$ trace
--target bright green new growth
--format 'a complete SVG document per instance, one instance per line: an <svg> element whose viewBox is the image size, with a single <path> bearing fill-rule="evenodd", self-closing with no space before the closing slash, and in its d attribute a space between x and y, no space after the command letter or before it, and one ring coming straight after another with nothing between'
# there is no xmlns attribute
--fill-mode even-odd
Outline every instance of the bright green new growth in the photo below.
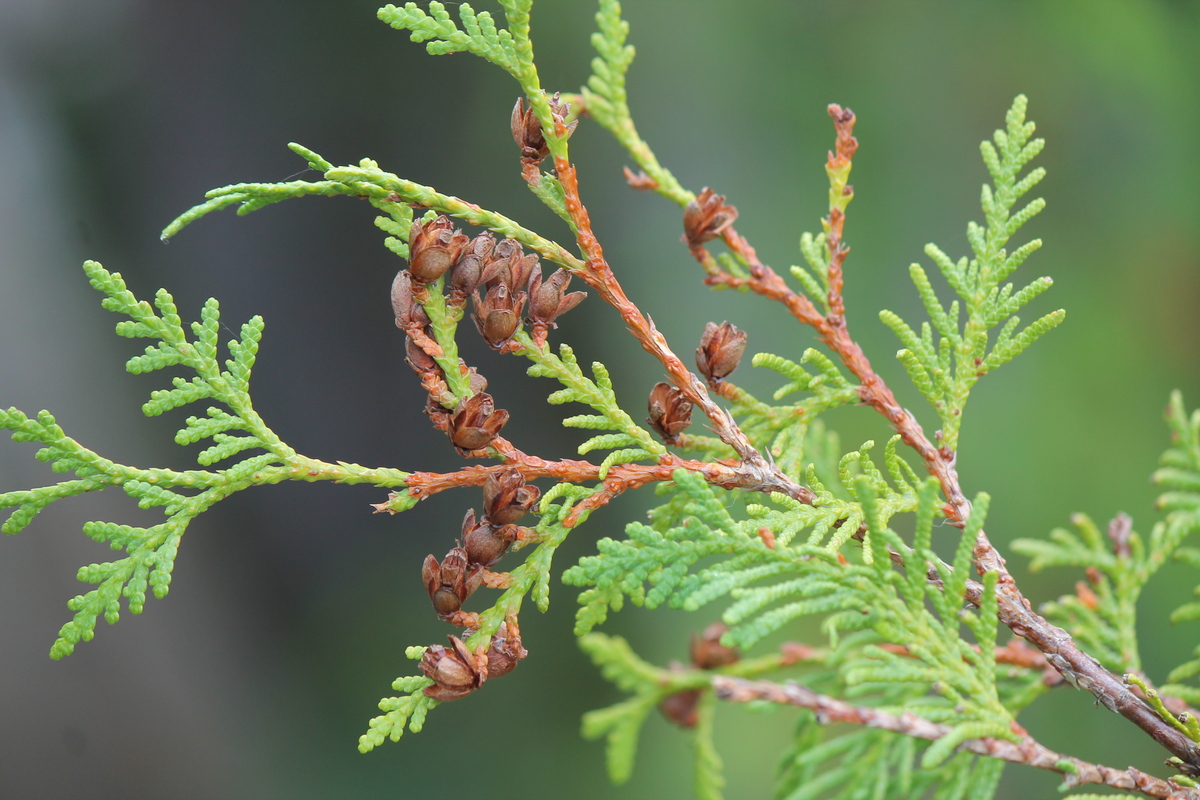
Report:
<svg viewBox="0 0 1200 800"><path fill-rule="evenodd" d="M632 775L640 729L647 715L683 693L695 693L693 740L695 795L712 800L723 796L722 761L714 745L714 677L757 678L785 673L812 689L868 710L943 726L932 742L873 726L831 730L805 709L782 765L777 797L789 800L884 798L988 799L995 791L1004 762L963 749L977 741L1021 742L1016 715L1048 688L1040 668L998 660L1002 574L975 563L990 498L982 492L946 527L948 487L920 473L901 455L902 435L890 436L879 457L872 440L847 453L819 415L863 400L868 378L855 365L810 347L793 358L758 352L750 362L784 379L768 404L728 381L709 382L746 438L775 471L812 494L739 491L696 466L731 468L739 459L731 440L684 432L665 444L621 406L607 367L596 361L586 374L568 343L552 346L521 326L502 350L530 361L528 375L556 380L549 404L579 403L591 411L563 417L562 425L596 432L577 449L581 457L604 451L587 479L558 480L542 494L532 535L512 548L528 551L464 641L468 650L483 654L502 623L516 619L527 597L546 611L554 556L567 535L617 492L613 477L656 467L660 505L561 574L565 584L582 587L575 626L583 650L629 698L584 716L583 735L606 740L609 775L619 784ZM155 342L126 365L131 372L185 369L142 407L151 416L202 400L212 406L185 421L175 440L184 447L204 441L197 470L140 469L110 462L65 436L49 413L0 412L15 441L40 441L39 459L76 477L37 489L0 493L0 508L13 508L2 532L17 533L52 501L118 485L144 508L162 508L165 522L146 528L90 521L84 534L127 554L117 561L83 567L78 579L97 587L67 604L74 613L50 651L58 659L92 637L98 616L116 623L123 596L131 613L141 613L147 591L166 596L181 536L194 517L237 490L287 480L364 483L395 490L380 509L401 513L421 500L413 473L308 459L281 442L253 409L248 385L264 323L255 316L219 359L219 305L210 299L188 333L170 295L161 289L152 305L134 297L117 274L89 261L84 268L108 310L124 315L117 334ZM1020 95L982 156L994 185L983 187L984 224L967 226L973 257L954 261L932 244L925 249L958 298L945 308L922 266L909 271L930 320L914 328L887 310L880 315L905 346L897 355L911 380L940 416L942 452L957 450L963 408L975 381L1020 353L1065 316L1054 310L1021 330L1016 312L1052 285L1046 277L1018 289L1005 281L1041 241L1006 250L1010 238L1045 204L1017 202L1045 175L1040 167L1020 176L1042 147ZM1200 743L1196 717L1172 712L1160 695L1199 703L1200 649L1156 692L1140 673L1135 607L1142 589L1169 557L1200 567L1200 551L1181 544L1200 524L1200 411L1189 418L1177 393L1167 414L1175 440L1154 479L1167 490L1158 502L1168 513L1144 542L1120 516L1104 535L1088 517L1076 515L1075 529L1013 543L1038 569L1054 565L1084 568L1089 582L1045 610L1088 652L1142 690L1150 707L1182 734ZM443 214L509 239L579 277L594 267L590 260L500 214L385 172L371 159L339 168L306 147L288 146L322 177L316 181L238 184L217 189L165 228L164 239L211 212L233 205L243 215L282 200L307 195L364 197L373 205L386 249L407 260L414 208L425 208L424 224ZM463 3L456 21L439 2L380 8L379 18L436 54L471 52L512 74L540 122L555 166L568 162L567 123L540 84L529 36L531 0L500 0L505 25ZM638 657L624 640L593 630L626 603L697 611L720 602L724 647L748 650L792 633L803 618L819 619L822 647L778 648L717 667L658 667ZM616 137L644 173L637 181L683 207L697 198L664 168L634 128L624 79L635 54L617 0L600 0L592 73L580 95L563 95ZM447 300L443 276L417 295L446 390L436 401L451 411L474 393L456 342L465 307ZM358 743L362 753L421 728L438 701L424 693L436 680L411 674L397 678ZM807 298L829 313L835 285L826 235L802 235L799 251L810 268L791 268ZM582 235L557 174L525 171L534 194ZM742 281L755 275L744 251L716 254L721 270ZM831 178L831 207L845 212L848 162ZM1200 620L1200 602L1177 608L1175 622ZM935 553L935 535L955 549L949 565ZM1051 768L1075 776L1079 767L1062 758ZM419 662L428 648L416 645L405 654ZM493 445L488 455L521 462Z"/></svg>
<svg viewBox="0 0 1200 800"><path fill-rule="evenodd" d="M189 338L170 293L160 289L153 305L135 298L118 273L111 273L91 260L83 266L93 286L106 295L103 308L130 318L117 324L118 335L158 340L125 365L134 374L181 366L195 373L191 379L175 376L171 389L154 391L142 408L151 417L201 400L224 405L208 407L204 417L188 417L174 440L187 446L208 438L213 443L197 454L197 461L204 467L238 457L237 462L218 470L141 469L110 462L66 436L46 410L32 419L14 408L0 412L0 427L10 429L14 441L36 441L44 446L36 455L57 473L74 472L76 479L26 491L0 493L0 508L16 508L0 529L9 535L22 531L50 502L118 485L144 508L161 508L167 520L147 528L91 521L83 529L86 536L128 554L119 560L81 567L77 579L98 587L67 603L75 618L63 626L49 654L56 659L71 653L79 641L91 641L99 615L112 625L119 621L121 598L126 597L131 614L142 613L148 587L158 599L167 595L180 539L191 521L218 501L250 486L292 480L329 480L401 487L407 474L394 469L369 469L348 463L328 464L301 456L281 441L255 412L249 395L249 380L263 329L262 318L255 317L241 327L241 339L228 341L223 370L218 359L219 307L214 299L205 304ZM264 451L243 457L245 450Z"/></svg>
<svg viewBox="0 0 1200 800"><path fill-rule="evenodd" d="M1006 117L1006 130L996 130L993 142L982 142L981 153L995 187L984 184L982 194L985 227L971 221L966 232L975 258L955 261L935 245L927 245L926 251L959 299L943 307L924 269L918 263L910 266L910 275L930 319L917 332L892 311L880 311L880 319L893 330L905 347L896 354L917 389L936 408L942 424L942 445L956 451L962 412L972 387L985 374L1005 364L1066 318L1062 309L1045 315L1018 332L1021 319L1014 314L1052 285L1051 278L1041 278L1016 291L1013 283L1003 283L1042 243L1035 239L1009 253L1004 247L1021 226L1046 206L1039 197L1012 214L1017 201L1042 179L1046 172L1040 167L1019 178L1022 169L1043 149L1044 140L1031 138L1035 125L1026 121L1026 97L1018 96ZM809 243L803 250L812 264L817 247ZM988 331L1003 323L993 344ZM961 322L960 301L967 320Z"/></svg>

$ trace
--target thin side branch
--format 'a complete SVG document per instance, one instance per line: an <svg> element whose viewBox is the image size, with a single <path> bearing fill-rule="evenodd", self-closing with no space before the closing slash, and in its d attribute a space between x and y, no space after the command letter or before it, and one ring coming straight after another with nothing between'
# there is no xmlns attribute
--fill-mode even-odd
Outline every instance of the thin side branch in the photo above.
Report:
<svg viewBox="0 0 1200 800"><path fill-rule="evenodd" d="M892 714L868 706L856 706L826 695L819 694L801 685L748 680L717 675L711 681L718 698L733 702L762 701L811 709L822 725L834 723L861 725L930 741L938 740L952 731L950 726L935 723L910 713ZM1161 800L1200 800L1200 791L1158 778L1131 767L1121 770L1084 761L1052 751L1027 735L1015 742L991 738L967 740L961 748L985 756L1056 772L1064 776L1063 785L1069 789L1092 783L1140 793Z"/></svg>
<svg viewBox="0 0 1200 800"><path fill-rule="evenodd" d="M556 175L563 186L565 205L574 225L578 244L587 261L584 269L573 272L591 286L608 303L616 309L630 330L646 350L661 362L673 384L681 390L690 401L704 412L718 437L735 450L742 462L740 470L743 480L737 487L753 491L779 491L799 501L811 504L814 496L810 490L798 484L767 461L757 450L729 413L712 400L703 382L686 367L683 362L670 348L665 338L635 304L629 300L604 257L602 247L591 229L589 214L580 199L575 168L564 158L555 156Z"/></svg>

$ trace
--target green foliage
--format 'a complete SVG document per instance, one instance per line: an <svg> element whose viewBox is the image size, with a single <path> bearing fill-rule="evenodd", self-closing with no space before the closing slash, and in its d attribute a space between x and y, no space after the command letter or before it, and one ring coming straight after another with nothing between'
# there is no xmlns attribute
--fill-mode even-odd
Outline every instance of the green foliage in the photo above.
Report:
<svg viewBox="0 0 1200 800"><path fill-rule="evenodd" d="M780 800L864 800L879 798L894 800L935 798L939 800L987 800L995 791L1004 762L964 753L956 754L937 767L915 768L924 744L909 737L867 728L828 738L811 712L803 712L792 748L785 756L775 797Z"/></svg>
<svg viewBox="0 0 1200 800"><path fill-rule="evenodd" d="M358 750L362 753L368 753L387 739L398 743L406 728L414 733L421 732L428 711L437 706L438 702L424 694L424 689L435 682L422 676L396 678L391 688L405 694L399 697L384 698L379 703L379 708L385 714L371 719L368 724L368 731L359 738ZM406 650L407 657L420 661L427 647L411 647Z"/></svg>
<svg viewBox="0 0 1200 800"><path fill-rule="evenodd" d="M592 61L592 73L582 91L584 104L590 116L613 135L627 150L642 170L654 182L654 191L682 206L694 199L695 195L681 186L672 174L660 164L650 148L637 132L627 103L626 86L626 75L635 55L633 46L625 44L630 25L621 18L621 7L618 0L600 0L599 10L596 15L599 31L592 35L591 41L598 54Z"/></svg>
<svg viewBox="0 0 1200 800"><path fill-rule="evenodd" d="M377 11L379 19L397 29L410 31L412 42L427 42L426 49L432 56L460 52L469 52L481 57L515 75L519 75L529 60L523 58L512 32L498 27L489 11L477 12L467 3L457 4L462 28L456 25L442 3L434 0L428 4L428 13L410 1L400 9L390 3ZM507 14L519 7L527 19L530 2L518 3L503 4Z"/></svg>
<svg viewBox="0 0 1200 800"><path fill-rule="evenodd" d="M0 427L10 430L14 441L41 443L36 458L49 463L56 473L74 472L76 478L48 486L0 494L0 508L14 508L0 530L10 535L20 532L48 505L63 498L118 485L144 509L161 508L166 521L144 528L105 522L87 522L82 529L86 536L127 554L118 560L81 566L76 578L97 587L68 601L74 618L63 626L49 653L56 659L71 653L80 641L91 641L100 615L110 624L118 622L122 596L132 614L142 613L148 589L159 599L167 595L181 538L194 518L225 497L249 486L291 480L337 480L348 483L371 482L381 486L401 486L407 474L397 470L371 470L351 464L332 465L305 458L283 443L253 410L248 383L263 329L262 318L255 317L241 327L241 339L227 342L228 357L223 369L218 357L219 305L211 298L202 308L199 321L191 324L189 337L171 295L160 289L153 305L137 299L128 289L119 273L111 273L91 260L83 266L93 286L105 295L103 308L130 318L116 325L118 335L156 340L127 362L127 370L136 374L180 366L194 373L192 378L173 377L172 388L154 391L142 411L152 417L197 401L217 402L225 407L209 406L204 417L189 416L174 438L180 446L211 441L196 457L203 467L238 458L220 470L141 469L111 462L66 436L48 411L31 418L14 408L0 412Z"/></svg>
<svg viewBox="0 0 1200 800"><path fill-rule="evenodd" d="M1163 453L1160 469L1153 476L1154 482L1167 490L1157 500L1158 507L1168 512L1165 520L1157 523L1154 529L1161 549L1189 566L1200 568L1200 548L1179 546L1190 533L1200 528L1200 411L1186 412L1180 392L1173 392L1166 415L1173 446ZM1200 676L1200 648L1196 648L1195 657L1172 670L1161 691L1194 704L1200 703L1200 689L1180 682ZM1191 622L1200 619L1200 603L1189 602L1172 611L1171 620L1176 623ZM1200 586L1193 593L1200 597Z"/></svg>
<svg viewBox="0 0 1200 800"><path fill-rule="evenodd" d="M741 522L734 519L714 491L697 476L682 470L675 472L675 483L688 500L658 509L654 522L671 525L664 530L631 522L625 541L600 540L597 555L586 557L564 574L564 583L590 587L581 594L576 633L586 633L629 600L651 608L663 603L690 611L728 595L732 601L721 617L730 627L722 642L745 649L802 616L821 615L833 643L847 631L872 630L877 638L838 666L846 685L871 696L893 685L918 685L931 694L912 701L905 708L928 719L954 724L956 734L926 751L927 766L937 766L961 740L983 736L1010 737L1011 714L999 700L993 654L996 641L995 573L986 574L980 613L961 610L974 540L987 510L987 495L981 495L965 530L952 568L940 562L929 547L937 499L936 484L926 480L909 510L917 512L917 532L911 548L886 526L897 496L879 497L872 483L882 477L867 470L852 481L859 523L845 522L841 528L865 526L861 565L840 558L835 548L793 543L798 508L776 515L769 511ZM926 580L926 564L934 564L945 590ZM774 527L774 547L767 547L758 529ZM978 652L959 633L964 622L979 646ZM880 642L906 645L904 656L878 646ZM698 561L709 556L725 557L692 573Z"/></svg>
<svg viewBox="0 0 1200 800"><path fill-rule="evenodd" d="M1018 95L1006 117L1006 130L996 130L993 143L984 141L980 150L995 187L984 184L982 195L985 226L970 222L967 233L974 257L955 261L931 243L925 250L958 297L947 309L942 305L923 267L914 263L909 272L930 320L917 332L892 311L882 311L879 316L905 346L896 354L916 387L937 411L942 423L942 444L954 451L957 447L961 416L972 387L983 375L1007 363L1066 317L1062 309L1045 315L1018 332L1020 320L1014 313L1052 285L1050 278L1040 278L1018 290L1004 280L1041 246L1041 240L1032 240L1009 253L1004 247L1021 226L1044 208L1044 201L1037 198L1013 213L1017 201L1043 178L1046 172L1040 167L1019 178L1022 169L1042 150L1044 139L1031 139L1035 124L1025 121L1026 98ZM814 263L817 246L801 244L807 258ZM1004 323L994 342L990 342L989 330ZM961 323L960 300L967 319Z"/></svg>
<svg viewBox="0 0 1200 800"><path fill-rule="evenodd" d="M578 415L562 419L563 426L586 429L616 431L592 437L579 446L578 451L581 455L600 449L614 449L601 464L600 479L604 478L611 466L647 458L657 458L667 451L665 447L620 408L607 367L597 361L592 364L593 380L584 375L571 348L567 344L560 345L560 356L555 356L546 345L538 346L527 334L519 333L514 337L522 349L518 352L533 361L527 372L530 376L554 378L565 387L554 392L546 399L549 403L557 405L573 402L587 405L599 413L594 415Z"/></svg>
<svg viewBox="0 0 1200 800"><path fill-rule="evenodd" d="M1044 203L1016 204L1045 174L1040 168L1021 174L1042 148L1019 96L982 156L994 184L982 187L983 224L967 225L973 256L955 261L932 244L925 250L958 298L944 307L922 266L909 271L929 318L917 331L889 310L880 315L905 346L897 355L909 377L942 419L937 453L899 408L884 412L895 431L876 464L873 440L846 454L819 415L883 395L861 352L841 346L837 272L827 234L801 236L802 266L790 270L809 298L831 316L813 323L854 379L827 354L809 347L797 361L761 352L752 361L785 379L768 404L722 378L709 384L747 440L729 436L713 406L704 407L721 438L683 433L669 443L705 461L682 459L623 409L608 368L596 361L586 375L569 344L547 345L545 323L531 335L521 325L497 350L530 360L529 375L558 381L549 404L582 403L591 412L564 417L563 426L595 432L577 448L581 457L604 452L599 462L549 462L495 441L480 453L555 479L533 511L539 521L513 537L525 560L484 584L501 592L488 608L471 616L464 646L482 658L504 623L511 634L526 598L547 610L555 555L569 533L629 486L656 481L661 504L563 573L563 582L582 588L575 628L585 653L629 698L583 716L583 735L606 740L609 775L618 784L630 778L644 718L671 699L694 698L695 794L708 800L723 796L722 763L714 744L714 674L747 678L798 666L806 683L884 715L945 726L932 743L873 728L831 731L805 710L783 766L777 797L792 800L890 798L987 800L995 791L1003 763L961 751L973 739L1023 741L1015 715L1047 688L1039 671L997 662L1000 576L981 555L988 494L964 501L952 475L963 411L973 385L1064 320L1057 310L1022 328L1016 312L1052 285L1046 277L1019 288L1005 280L1038 248L1038 239L1007 251L1008 242ZM132 614L143 611L147 591L166 596L181 537L194 517L236 490L286 480L331 480L397 489L378 509L401 513L425 496L412 473L306 459L281 441L254 410L248 387L264 325L253 317L219 357L219 306L210 299L187 329L170 294L160 289L152 305L136 298L117 275L90 261L84 268L108 309L124 316L117 333L154 342L127 363L129 372L186 369L142 406L147 415L159 415L197 401L212 405L185 420L174 441L183 446L199 445L199 470L140 469L110 462L66 436L49 413L0 412L14 440L40 442L37 458L74 477L48 486L0 494L0 508L13 509L0 530L16 534L56 500L116 485L166 520L146 528L89 521L83 533L125 557L80 568L78 579L97 587L67 604L74 613L50 651L56 659L92 637L98 616L116 623L123 596ZM222 186L166 227L164 239L213 211L234 205L242 215L292 197L345 195L370 201L387 250L407 260L415 208L426 224L442 213L509 239L592 284L606 298L621 295L573 195L563 117L541 88L529 36L531 0L499 0L505 24L463 2L456 22L441 2L384 6L378 17L436 55L469 51L514 76L546 135L553 173L522 165L529 188L577 234L580 256L497 213L385 172L371 158L340 168L302 145L288 145L322 179ZM1139 673L1135 608L1142 589L1169 557L1200 567L1200 550L1180 546L1200 524L1200 411L1188 418L1177 393L1167 413L1175 440L1155 477L1167 515L1144 542L1120 516L1105 535L1083 514L1072 518L1076 529L1014 544L1037 568L1084 567L1089 581L1046 609L1085 650L1138 686L1158 715L1196 742L1200 727L1191 716L1177 715ZM713 669L652 666L622 640L593 630L626 603L695 611L720 601L724 648L749 649L815 621L828 645L740 659ZM643 172L630 181L689 208L687 214L732 222L727 208L701 208L639 137L629 110L625 79L634 55L617 0L600 0L591 74L581 95L566 98L616 137ZM431 415L445 429L447 414L476 391L456 341L465 307L447 299L445 276L411 292L430 319L424 331L407 330L436 364ZM403 675L358 742L362 753L421 728L438 701L425 694L433 678ZM738 289L764 279L776 295L790 291L727 233L730 252L698 257L712 279L733 277ZM842 213L850 201L848 123L841 120L838 163L829 165L831 208ZM1180 683L1200 675L1198 656L1175 669L1163 693L1200 703L1200 689ZM647 320L642 332L623 305L627 323L676 375L679 369ZM474 485L497 476L472 467L441 478L445 485ZM934 552L934 528L949 515L938 536L958 539L949 565ZM934 478L923 478L898 452L902 441L913 445ZM1176 622L1200 620L1200 602L1176 609ZM718 233L692 228L687 238L693 250ZM427 648L410 647L407 656L419 661ZM488 675L480 666L471 691ZM1064 759L1054 769L1075 772Z"/></svg>
<svg viewBox="0 0 1200 800"><path fill-rule="evenodd" d="M780 469L795 480L804 482L805 454L809 428L823 411L859 402L857 388L825 354L808 347L799 363L767 353L757 353L752 360L753 366L771 369L789 381L772 395L775 402L797 392L806 392L811 395L786 406L773 406L762 402L740 388L728 393L733 402L732 411L746 435L760 448L769 451ZM721 450L714 448L708 451L713 455L721 455Z"/></svg>
<svg viewBox="0 0 1200 800"><path fill-rule="evenodd" d="M1066 566L1087 569L1088 581L1077 584L1077 592L1045 606L1045 613L1069 629L1084 648L1111 669L1120 672L1139 672L1141 665L1136 634L1136 605L1143 587L1171 557L1200 567L1200 550L1180 547L1187 536L1200 527L1200 454L1197 433L1200 429L1200 413L1187 416L1180 393L1174 392L1166 413L1174 445L1163 454L1160 468L1153 476L1155 483L1168 489L1158 498L1158 507L1169 511L1165 519L1155 524L1147 542L1131 529L1131 521L1122 515L1111 522L1106 536L1088 516L1079 513L1072 518L1076 533L1056 528L1048 540L1017 539L1012 549L1031 558L1031 569ZM1200 691L1176 683L1200 673L1200 660L1187 662L1173 671L1162 691L1192 702L1200 699ZM1188 603L1172 612L1172 622L1182 622L1200 618L1200 604Z"/></svg>

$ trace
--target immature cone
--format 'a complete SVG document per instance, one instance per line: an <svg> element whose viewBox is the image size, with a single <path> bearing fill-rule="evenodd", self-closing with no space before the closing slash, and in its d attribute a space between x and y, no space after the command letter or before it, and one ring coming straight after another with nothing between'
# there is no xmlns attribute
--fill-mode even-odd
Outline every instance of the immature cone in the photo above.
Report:
<svg viewBox="0 0 1200 800"><path fill-rule="evenodd" d="M449 434L452 442L463 454L486 447L496 436L509 419L509 413L503 409L495 410L493 396L481 392L459 402L449 422Z"/></svg>
<svg viewBox="0 0 1200 800"><path fill-rule="evenodd" d="M507 525L517 522L535 505L540 496L540 490L535 486L527 484L518 469L510 467L490 474L485 482L483 488L485 516L495 525Z"/></svg>
<svg viewBox="0 0 1200 800"><path fill-rule="evenodd" d="M513 336L520 324L520 316L525 304L526 295L523 291L513 293L506 284L501 283L488 289L485 297L481 298L478 290L474 294L474 308L473 319L479 332L491 347L496 348Z"/></svg>
<svg viewBox="0 0 1200 800"><path fill-rule="evenodd" d="M556 318L578 305L587 296L586 292L575 292L563 295L571 279L570 273L563 269L559 269L543 282L540 267L534 271L530 281L529 320L534 324L556 327Z"/></svg>
<svg viewBox="0 0 1200 800"><path fill-rule="evenodd" d="M409 245L409 269L413 279L419 283L428 284L437 280L458 261L470 242L470 238L454 228L450 219L443 215L426 224L422 224L420 220L414 220L410 230Z"/></svg>
<svg viewBox="0 0 1200 800"><path fill-rule="evenodd" d="M705 242L718 238L736 219L738 215L737 209L725 203L725 197L717 195L709 188L705 187L701 194L687 204L684 214L684 240L690 247L694 248Z"/></svg>
<svg viewBox="0 0 1200 800"><path fill-rule="evenodd" d="M747 339L747 334L726 321L719 326L710 321L706 326L699 346L696 351L696 361L699 371L711 382L719 381L735 371L745 350Z"/></svg>
<svg viewBox="0 0 1200 800"><path fill-rule="evenodd" d="M650 415L647 420L666 442L670 443L691 424L692 405L680 390L666 382L658 382L650 393L648 406Z"/></svg>

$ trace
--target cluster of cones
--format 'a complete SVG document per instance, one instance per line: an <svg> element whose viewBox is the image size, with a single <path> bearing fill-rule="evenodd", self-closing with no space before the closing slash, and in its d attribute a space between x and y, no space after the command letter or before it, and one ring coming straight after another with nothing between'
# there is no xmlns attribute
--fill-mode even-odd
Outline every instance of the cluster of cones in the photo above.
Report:
<svg viewBox="0 0 1200 800"><path fill-rule="evenodd" d="M533 532L516 524L538 501L540 493L537 487L527 484L518 470L512 467L490 473L484 485L484 515L477 520L475 509L469 509L464 518L459 543L439 562L432 553L426 557L422 570L422 579L437 615L457 627L475 629L479 625L477 615L462 610L462 605L482 584L496 589L506 587L507 575L490 571L514 542L532 539ZM423 656L420 669L436 683L425 690L426 695L442 701L458 699L475 690L488 678L506 674L528 653L522 646L516 617L512 616L502 623L485 652L471 652L458 636L450 636L451 648L434 645Z"/></svg>

